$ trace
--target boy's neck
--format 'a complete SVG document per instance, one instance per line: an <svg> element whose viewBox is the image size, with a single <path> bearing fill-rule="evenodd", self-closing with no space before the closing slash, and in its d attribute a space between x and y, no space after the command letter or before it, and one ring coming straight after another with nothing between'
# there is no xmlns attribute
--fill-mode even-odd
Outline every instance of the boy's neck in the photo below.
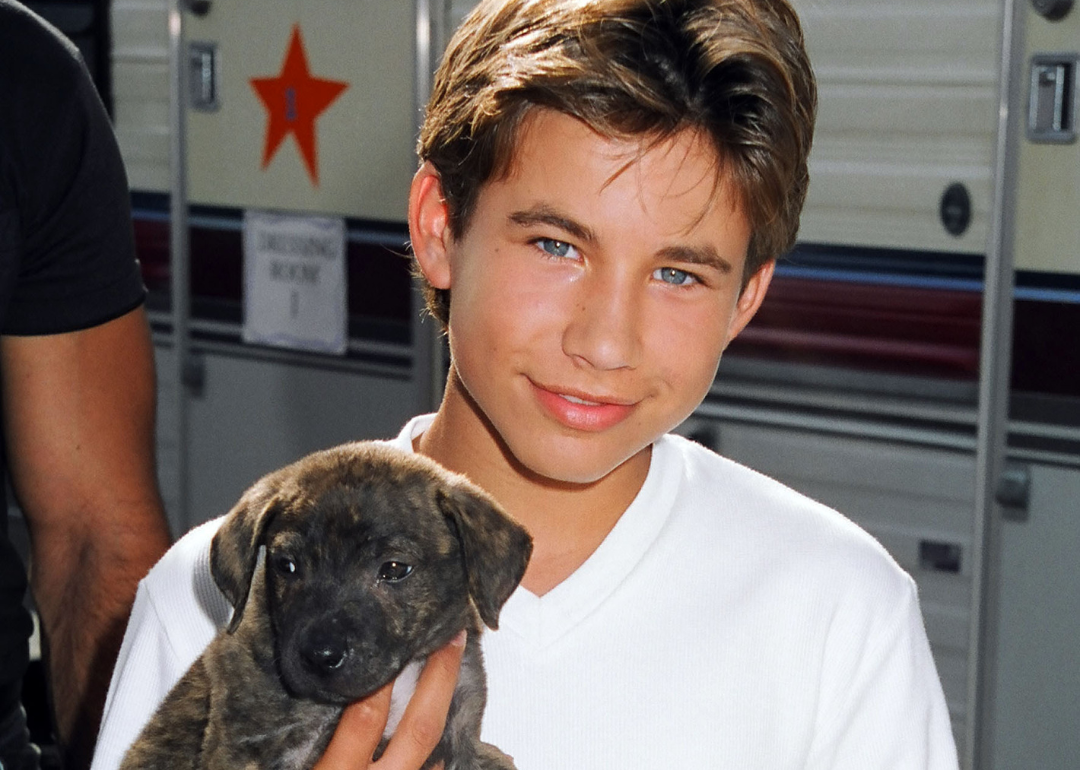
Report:
<svg viewBox="0 0 1080 770"><path fill-rule="evenodd" d="M494 497L504 509L529 530L534 540L534 551L521 585L537 596L545 594L572 574L596 549L615 525L641 488L649 469L652 448L646 448L598 481L588 484L563 483L538 476L516 462L467 396L463 396L451 385L431 426L413 443L416 450L433 458L449 469L463 474Z"/></svg>

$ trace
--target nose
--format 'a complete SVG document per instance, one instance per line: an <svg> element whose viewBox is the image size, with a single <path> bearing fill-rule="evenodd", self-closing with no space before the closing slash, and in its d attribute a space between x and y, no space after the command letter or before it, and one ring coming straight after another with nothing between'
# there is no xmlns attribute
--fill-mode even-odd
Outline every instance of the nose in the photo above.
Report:
<svg viewBox="0 0 1080 770"><path fill-rule="evenodd" d="M313 630L309 633L302 646L300 652L306 664L312 672L321 675L328 675L343 665L348 653L348 646L347 641L343 634L335 630L318 628Z"/></svg>
<svg viewBox="0 0 1080 770"><path fill-rule="evenodd" d="M594 274L580 283L571 314L563 333L563 352L583 365L600 370L611 370L637 367L641 353L641 339L640 328L643 298L636 295L629 281L617 275Z"/></svg>

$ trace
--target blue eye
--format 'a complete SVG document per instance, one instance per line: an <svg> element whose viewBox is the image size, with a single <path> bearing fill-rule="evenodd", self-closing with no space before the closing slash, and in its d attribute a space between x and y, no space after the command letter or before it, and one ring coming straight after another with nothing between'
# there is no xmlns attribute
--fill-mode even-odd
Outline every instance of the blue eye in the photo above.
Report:
<svg viewBox="0 0 1080 770"><path fill-rule="evenodd" d="M552 256L561 257L569 256L574 249L572 245L566 242L548 238L540 238L534 242L544 251Z"/></svg>
<svg viewBox="0 0 1080 770"><path fill-rule="evenodd" d="M658 268L654 273L654 277L663 282L676 286L684 286L698 282L698 278L689 272L670 267Z"/></svg>

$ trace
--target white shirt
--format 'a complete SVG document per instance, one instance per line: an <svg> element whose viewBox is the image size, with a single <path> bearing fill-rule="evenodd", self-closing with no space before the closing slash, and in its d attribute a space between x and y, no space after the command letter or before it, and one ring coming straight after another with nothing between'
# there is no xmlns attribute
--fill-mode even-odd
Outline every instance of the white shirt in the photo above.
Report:
<svg viewBox="0 0 1080 770"><path fill-rule="evenodd" d="M664 436L653 447L650 469L641 491L600 546L572 576L540 598L519 587L502 610L499 629L482 637L490 693L481 736L514 757L519 770L574 768L852 768L957 768L957 760L947 710L920 615L915 585L876 541L841 515L773 481L677 436ZM229 617L230 607L209 576L209 545L220 519L192 530L167 553L140 586L110 690L92 770L113 770L165 694ZM404 449L431 423L431 416L413 419L393 443Z"/></svg>

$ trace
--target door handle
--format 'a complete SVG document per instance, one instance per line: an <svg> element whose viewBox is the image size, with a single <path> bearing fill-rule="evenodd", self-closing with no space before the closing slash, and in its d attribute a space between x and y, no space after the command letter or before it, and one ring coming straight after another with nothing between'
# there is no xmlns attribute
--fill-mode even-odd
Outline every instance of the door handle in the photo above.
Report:
<svg viewBox="0 0 1080 770"><path fill-rule="evenodd" d="M1006 462L998 480L995 497L1002 509L1002 516L1005 520L1017 522L1026 522L1029 518L1029 509L1031 478L1030 468L1026 464L1011 462Z"/></svg>

